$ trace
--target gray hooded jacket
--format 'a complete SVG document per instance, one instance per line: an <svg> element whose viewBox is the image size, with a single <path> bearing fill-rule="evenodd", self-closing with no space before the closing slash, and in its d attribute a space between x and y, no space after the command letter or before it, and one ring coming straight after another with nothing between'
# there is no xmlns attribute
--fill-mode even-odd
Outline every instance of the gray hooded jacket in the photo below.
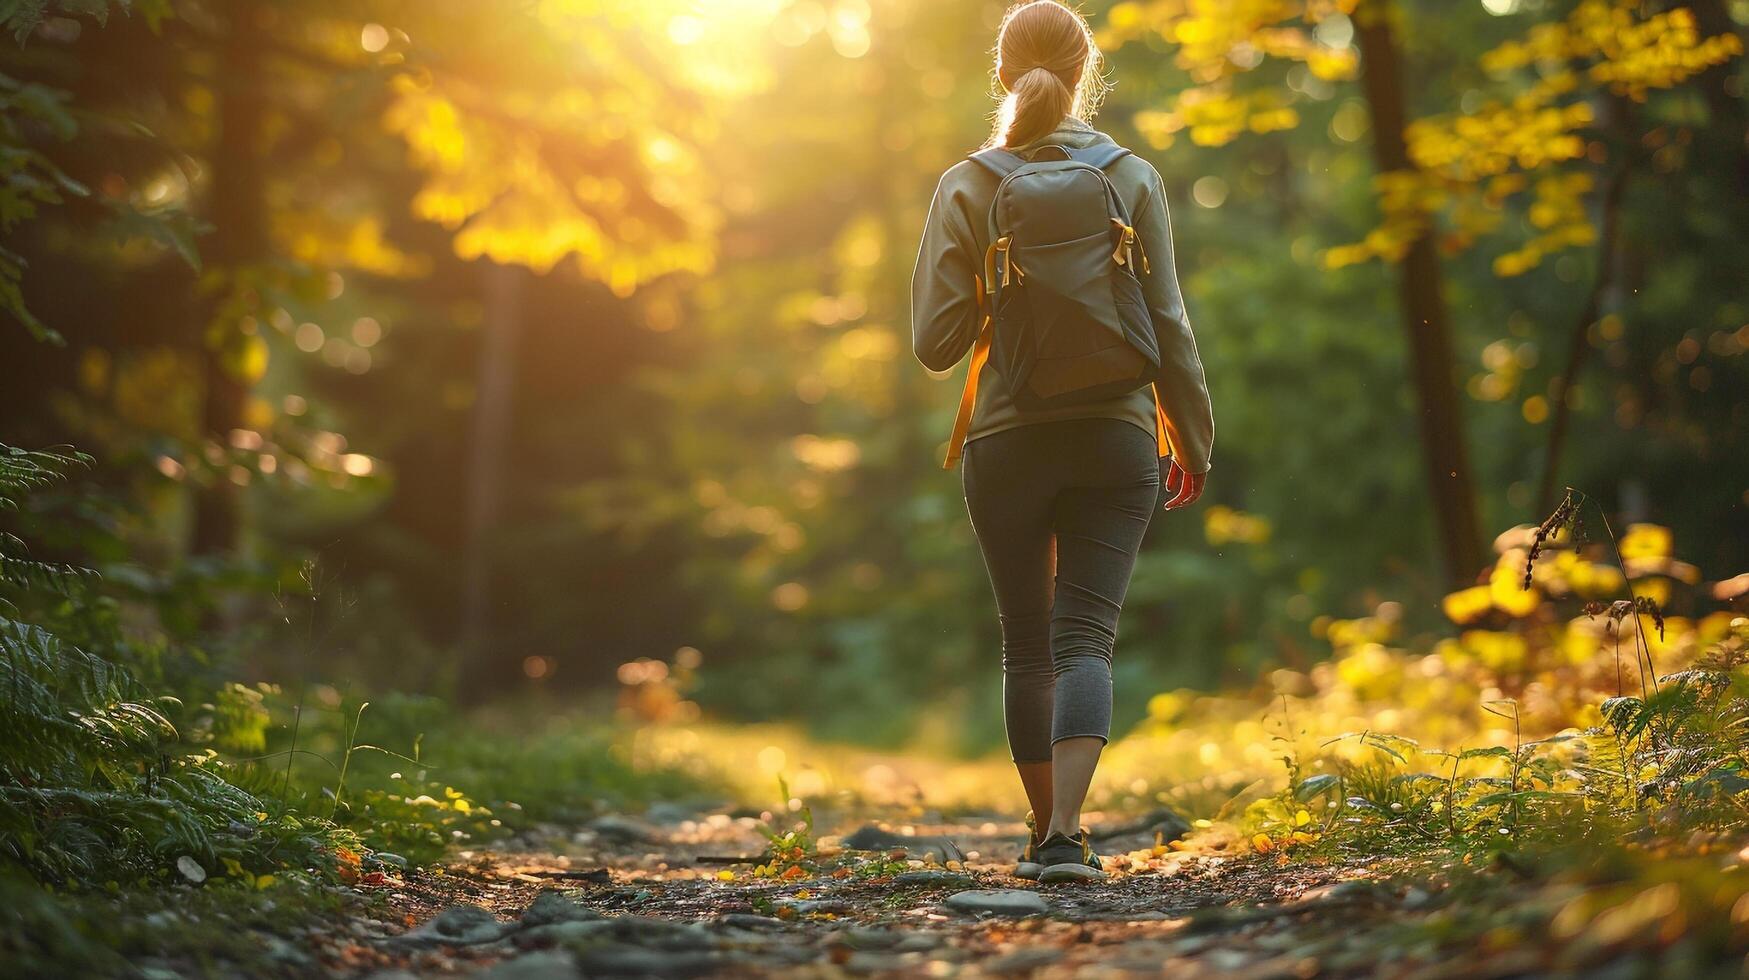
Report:
<svg viewBox="0 0 1749 980"><path fill-rule="evenodd" d="M980 327L975 276L981 272L989 237L988 216L999 178L983 167L967 159L951 167L941 178L930 208L912 280L912 324L914 353L934 373L951 370L972 348ZM1160 176L1148 162L1132 154L1118 161L1106 172L1128 212L1153 269L1141 279L1162 358L1162 372L1158 387L1176 457L1188 473L1208 471L1213 438L1212 411L1201 362L1176 278L1167 206ZM1147 388L1110 400L1043 411L1020 411L999 372L990 368L981 376L968 441L1025 424L1073 419L1110 418L1130 422L1154 434L1156 425L1153 397ZM1075 117L1067 117L1054 133L1018 150L1023 157L1045 144L1079 148L1114 141Z"/></svg>

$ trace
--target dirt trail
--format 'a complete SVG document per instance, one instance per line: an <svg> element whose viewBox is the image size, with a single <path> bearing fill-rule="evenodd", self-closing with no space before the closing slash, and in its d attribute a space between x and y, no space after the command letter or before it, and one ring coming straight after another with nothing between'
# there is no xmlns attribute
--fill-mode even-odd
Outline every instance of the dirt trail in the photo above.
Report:
<svg viewBox="0 0 1749 980"><path fill-rule="evenodd" d="M1382 895L1360 867L1281 865L1265 857L1160 852L1146 826L1103 840L1100 849L1130 870L1100 884L1041 886L1011 876L1022 827L994 820L881 825L890 832L917 836L900 861L891 853L846 852L807 862L784 878L754 877L752 864L727 864L722 858L760 854L768 845L752 818L670 813L667 819L605 817L581 828L541 827L487 851L463 852L442 872L368 876L366 909L346 929L314 932L304 940L305 966L313 972L403 980L409 976L479 975L496 980L536 980L582 976L981 976L1092 977L1170 973L1175 976L1302 977L1371 973L1332 918L1376 902ZM966 856L950 865L921 862L929 836L947 836ZM821 824L846 833L863 823L843 815ZM835 838L822 837L829 855Z"/></svg>

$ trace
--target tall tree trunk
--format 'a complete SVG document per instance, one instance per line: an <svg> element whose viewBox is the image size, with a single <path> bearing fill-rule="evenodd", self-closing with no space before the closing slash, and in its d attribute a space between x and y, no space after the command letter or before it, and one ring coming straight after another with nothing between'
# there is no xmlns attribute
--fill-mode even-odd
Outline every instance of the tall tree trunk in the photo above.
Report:
<svg viewBox="0 0 1749 980"><path fill-rule="evenodd" d="M1411 374L1419 404L1419 424L1426 479L1442 547L1446 577L1454 586L1472 581L1485 562L1470 469L1448 319L1441 288L1441 269L1430 230L1414 240L1401 264L1401 304L1409 345ZM1354 17L1362 61L1362 85L1369 108L1376 170L1381 174L1413 170L1405 139L1407 116L1401 63L1394 31L1395 6L1392 0L1362 0Z"/></svg>
<svg viewBox="0 0 1749 980"><path fill-rule="evenodd" d="M209 254L211 264L230 278L266 256L267 238L260 137L264 106L261 69L263 9L256 0L236 0L228 5L228 22L218 53L218 127L212 161L210 220L214 227ZM202 424L204 436L211 444L227 448L231 432L242 424L249 387L236 368L237 325L218 321L217 315L224 302L223 295L209 311L201 352L205 393ZM240 526L240 494L226 467L196 497L190 551L196 555L222 555L234 550Z"/></svg>
<svg viewBox="0 0 1749 980"><path fill-rule="evenodd" d="M498 525L502 505L507 442L513 421L516 349L520 326L524 271L516 267L492 264L485 266L485 316L478 362L478 384L468 465L467 528L463 606L463 696L475 697L507 683L502 671L508 667L491 649L494 554L492 537Z"/></svg>

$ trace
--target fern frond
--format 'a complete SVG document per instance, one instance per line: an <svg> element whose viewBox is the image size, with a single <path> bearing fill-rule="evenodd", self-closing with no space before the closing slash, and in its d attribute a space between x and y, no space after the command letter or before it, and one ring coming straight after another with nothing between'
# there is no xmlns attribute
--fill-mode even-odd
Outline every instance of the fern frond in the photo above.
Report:
<svg viewBox="0 0 1749 980"><path fill-rule="evenodd" d="M93 588L95 574L74 566L34 561L21 538L0 532L0 585L26 609L51 604L25 600L76 598L77 619L53 629L24 619L0 595L0 869L48 881L173 878L176 860L185 855L214 870L224 858L265 871L291 855L311 863L333 827L326 822L288 817L266 822L257 816L269 809L257 796L227 781L227 768L208 755L177 757L178 732L120 658L130 649L114 618L101 615L104 599ZM0 445L0 508L20 509L34 493L65 478L67 471L90 460L69 450L27 451Z"/></svg>
<svg viewBox="0 0 1749 980"><path fill-rule="evenodd" d="M87 467L93 462L92 457L65 447L57 447L44 450L27 450L0 444L0 509L15 509L22 498L30 493L66 479L66 471L76 466Z"/></svg>

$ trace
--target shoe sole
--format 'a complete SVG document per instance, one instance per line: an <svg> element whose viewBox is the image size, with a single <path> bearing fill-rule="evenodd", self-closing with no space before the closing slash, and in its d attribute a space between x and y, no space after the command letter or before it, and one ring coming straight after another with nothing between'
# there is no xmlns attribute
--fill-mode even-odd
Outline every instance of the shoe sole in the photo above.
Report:
<svg viewBox="0 0 1749 980"><path fill-rule="evenodd" d="M1106 879L1107 875L1102 870L1078 863L1063 863L1044 868L1037 880L1044 884L1093 881Z"/></svg>
<svg viewBox="0 0 1749 980"><path fill-rule="evenodd" d="M1020 862L1014 873L1016 877L1028 880L1038 880L1044 870L1044 866L1035 862Z"/></svg>

